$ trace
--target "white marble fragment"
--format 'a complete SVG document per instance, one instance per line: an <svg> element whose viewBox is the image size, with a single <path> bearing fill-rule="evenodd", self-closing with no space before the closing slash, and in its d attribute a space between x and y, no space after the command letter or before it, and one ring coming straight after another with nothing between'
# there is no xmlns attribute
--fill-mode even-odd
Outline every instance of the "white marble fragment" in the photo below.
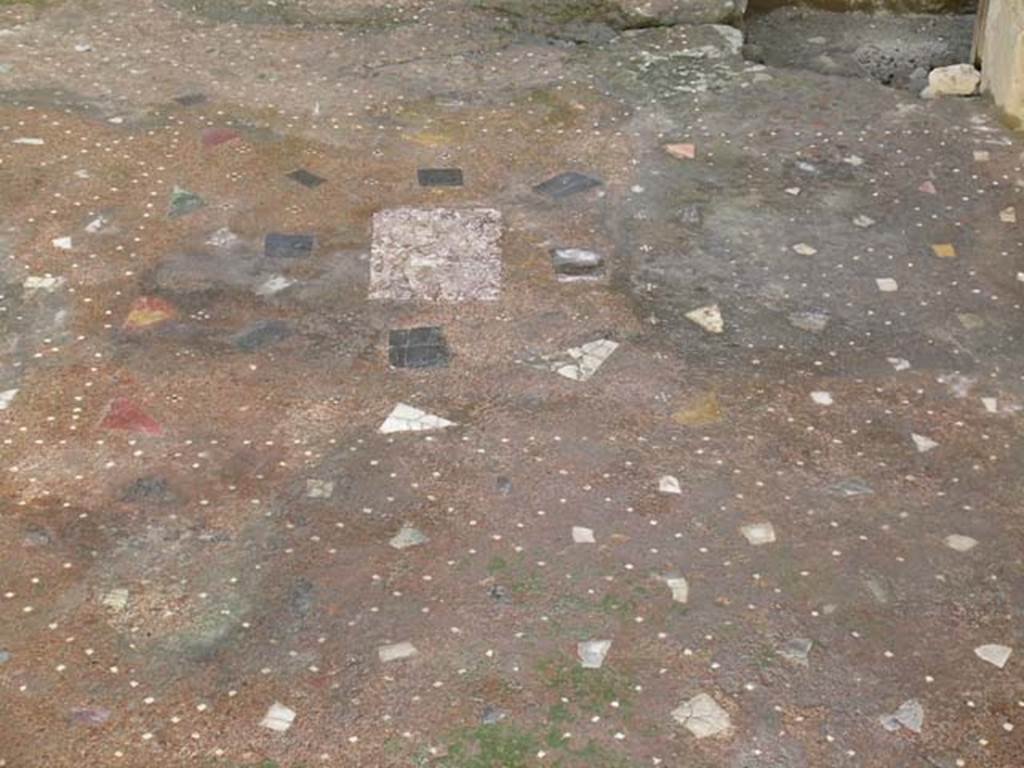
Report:
<svg viewBox="0 0 1024 768"><path fill-rule="evenodd" d="M1011 206L1001 210L999 216L1002 223L1017 223L1016 207Z"/></svg>
<svg viewBox="0 0 1024 768"><path fill-rule="evenodd" d="M987 413L998 413L998 402L997 398L991 397L982 397L981 401Z"/></svg>
<svg viewBox="0 0 1024 768"><path fill-rule="evenodd" d="M833 404L833 398L830 392L824 391L812 391L811 396L813 402L819 405L828 406Z"/></svg>
<svg viewBox="0 0 1024 768"><path fill-rule="evenodd" d="M868 228L874 225L877 222L871 217L862 214L857 216L852 220L854 225L861 228Z"/></svg>
<svg viewBox="0 0 1024 768"><path fill-rule="evenodd" d="M687 313L686 318L695 323L709 333L719 334L724 331L724 322L719 306L716 304L698 308Z"/></svg>
<svg viewBox="0 0 1024 768"><path fill-rule="evenodd" d="M129 598L129 591L125 588L115 588L103 594L100 601L105 607L118 612L125 610L128 604Z"/></svg>
<svg viewBox="0 0 1024 768"><path fill-rule="evenodd" d="M893 367L898 372L910 369L911 365L909 361L904 358L894 357L890 357L886 359Z"/></svg>
<svg viewBox="0 0 1024 768"><path fill-rule="evenodd" d="M0 391L0 410L6 410L11 404L19 391L18 388Z"/></svg>
<svg viewBox="0 0 1024 768"><path fill-rule="evenodd" d="M974 652L977 657L1001 669L1003 669L1012 653L1012 648L999 644L985 644L975 648Z"/></svg>
<svg viewBox="0 0 1024 768"><path fill-rule="evenodd" d="M710 737L726 736L732 733L732 726L729 714L710 696L704 693L700 693L688 701L683 703L671 713L674 720L682 725L694 736L699 739Z"/></svg>
<svg viewBox="0 0 1024 768"><path fill-rule="evenodd" d="M52 240L52 245L56 248L62 250L71 250L73 246L71 236L65 236L63 237L59 237Z"/></svg>
<svg viewBox="0 0 1024 768"><path fill-rule="evenodd" d="M590 640L577 643L577 653L581 666L586 669L597 669L601 668L612 644L611 640Z"/></svg>
<svg viewBox="0 0 1024 768"><path fill-rule="evenodd" d="M916 448L919 453L925 453L930 451L939 446L939 443L926 436L915 433L912 433L912 439Z"/></svg>
<svg viewBox="0 0 1024 768"><path fill-rule="evenodd" d="M455 423L404 403L398 403L380 427L378 431L383 434L402 432L410 432L427 431L446 428L455 425Z"/></svg>
<svg viewBox="0 0 1024 768"><path fill-rule="evenodd" d="M572 526L572 538L574 543L581 544L592 544L596 543L595 535L592 529L579 526Z"/></svg>
<svg viewBox="0 0 1024 768"><path fill-rule="evenodd" d="M418 529L412 526L407 525L402 527L398 533L390 539L389 543L391 547L401 550L424 544L429 542L429 537Z"/></svg>
<svg viewBox="0 0 1024 768"><path fill-rule="evenodd" d="M409 642L402 642L394 644L385 645L378 648L378 658L383 663L410 659L418 655L419 653L415 646Z"/></svg>
<svg viewBox="0 0 1024 768"><path fill-rule="evenodd" d="M41 276L30 276L25 279L23 283L24 290L28 293L39 291L52 292L63 286L66 282L65 278L61 276L45 275Z"/></svg>
<svg viewBox="0 0 1024 768"><path fill-rule="evenodd" d="M293 285L295 281L282 275L273 275L254 289L254 293L259 296L268 296L273 295Z"/></svg>
<svg viewBox="0 0 1024 768"><path fill-rule="evenodd" d="M671 475L663 475L659 480L659 492L665 494L673 494L678 495L682 493L682 490L679 482L677 478Z"/></svg>
<svg viewBox="0 0 1024 768"><path fill-rule="evenodd" d="M679 576L677 577L666 577L665 582L671 592L673 601L678 603L685 604L688 602L689 589L687 580L683 577Z"/></svg>
<svg viewBox="0 0 1024 768"><path fill-rule="evenodd" d="M593 377L599 369L619 346L617 342L607 339L600 339L566 350L563 354L546 358L541 363L533 364L535 368L545 368L572 380L584 382Z"/></svg>
<svg viewBox="0 0 1024 768"><path fill-rule="evenodd" d="M896 280L891 278L876 278L876 284L880 292L894 292L898 291L898 284Z"/></svg>
<svg viewBox="0 0 1024 768"><path fill-rule="evenodd" d="M330 481L313 478L308 478L306 482L306 496L310 498L317 498L326 499L332 496L334 488L334 483Z"/></svg>
<svg viewBox="0 0 1024 768"><path fill-rule="evenodd" d="M760 546L776 542L776 536L774 528L771 523L759 523L749 524L741 527L740 531L752 546Z"/></svg>
<svg viewBox="0 0 1024 768"><path fill-rule="evenodd" d="M792 246L792 250L799 255L806 256L812 256L818 253L816 248L806 243L801 242Z"/></svg>
<svg viewBox="0 0 1024 768"><path fill-rule="evenodd" d="M21 137L13 140L13 144L33 146L41 146L45 144L44 140L40 138L30 137Z"/></svg>
<svg viewBox="0 0 1024 768"><path fill-rule="evenodd" d="M966 535L956 534L950 534L944 540L946 546L959 552L967 552L974 548L979 542L975 539Z"/></svg>
<svg viewBox="0 0 1024 768"><path fill-rule="evenodd" d="M291 727L296 717L296 712L288 707L276 702L269 707L269 709L259 724L263 727L276 732L285 732Z"/></svg>

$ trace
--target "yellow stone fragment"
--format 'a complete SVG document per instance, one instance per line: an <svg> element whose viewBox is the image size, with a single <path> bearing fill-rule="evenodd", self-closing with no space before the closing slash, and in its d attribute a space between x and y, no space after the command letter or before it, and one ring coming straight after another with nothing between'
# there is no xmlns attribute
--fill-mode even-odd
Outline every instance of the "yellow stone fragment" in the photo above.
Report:
<svg viewBox="0 0 1024 768"><path fill-rule="evenodd" d="M685 426L701 426L719 422L723 416L717 396L714 392L708 392L691 399L679 409L673 413L672 418L678 424Z"/></svg>
<svg viewBox="0 0 1024 768"><path fill-rule="evenodd" d="M941 244L936 244L932 245L932 249L935 255L939 258L955 258L957 255L954 245L946 243Z"/></svg>

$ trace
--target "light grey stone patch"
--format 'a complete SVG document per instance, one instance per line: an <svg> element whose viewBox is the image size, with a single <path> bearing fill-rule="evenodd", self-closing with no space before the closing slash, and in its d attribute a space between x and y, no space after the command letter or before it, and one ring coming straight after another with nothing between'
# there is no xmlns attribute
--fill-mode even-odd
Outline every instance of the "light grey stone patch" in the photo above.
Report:
<svg viewBox="0 0 1024 768"><path fill-rule="evenodd" d="M938 447L939 443L929 437L915 433L911 433L912 440L916 448L919 453L926 453Z"/></svg>
<svg viewBox="0 0 1024 768"><path fill-rule="evenodd" d="M501 286L501 254L499 243L503 230L501 213L492 209L425 209L401 208L374 213L370 265L369 298L381 300L414 300L458 302L472 300L497 300Z"/></svg>
<svg viewBox="0 0 1024 768"><path fill-rule="evenodd" d="M789 662L800 665L805 667L809 666L809 654L813 647L813 641L807 638L796 637L791 639L784 644L777 650L777 654Z"/></svg>
<svg viewBox="0 0 1024 768"><path fill-rule="evenodd" d="M896 357L888 357L887 360L897 372L907 370L911 368L910 362L904 358Z"/></svg>
<svg viewBox="0 0 1024 768"><path fill-rule="evenodd" d="M612 641L608 640L590 640L577 643L577 653L581 666L586 669L598 669L602 667L605 659L612 645Z"/></svg>
<svg viewBox="0 0 1024 768"><path fill-rule="evenodd" d="M685 314L686 318L698 325L706 331L715 334L721 334L724 330L724 322L719 305L708 305L708 306L697 308Z"/></svg>
<svg viewBox="0 0 1024 768"><path fill-rule="evenodd" d="M330 481L313 478L309 478L306 482L306 496L309 498L315 498L326 499L332 496L334 488L334 483Z"/></svg>
<svg viewBox="0 0 1024 768"><path fill-rule="evenodd" d="M570 248L553 250L552 263L558 282L572 282L600 280L604 275L604 258L601 254L583 249Z"/></svg>
<svg viewBox="0 0 1024 768"><path fill-rule="evenodd" d="M898 282L892 278L877 278L875 282L879 291L882 292L894 292L898 291Z"/></svg>
<svg viewBox="0 0 1024 768"><path fill-rule="evenodd" d="M823 331L827 326L830 318L828 312L811 310L807 311L790 313L788 319L791 325L796 328L816 333Z"/></svg>
<svg viewBox="0 0 1024 768"><path fill-rule="evenodd" d="M429 431L454 426L455 423L403 403L398 403L380 427L378 431L383 434L388 434L398 432L408 432Z"/></svg>
<svg viewBox="0 0 1024 768"><path fill-rule="evenodd" d="M995 666L1000 669L1004 668L1012 653L1012 648L999 644L985 644L975 648L974 653L980 659Z"/></svg>
<svg viewBox="0 0 1024 768"><path fill-rule="evenodd" d="M427 543L430 540L428 536L418 529L407 525L402 527L398 533L390 539L389 543L391 547L400 550L409 548Z"/></svg>
<svg viewBox="0 0 1024 768"><path fill-rule="evenodd" d="M685 605L688 601L689 588L687 580L681 576L671 576L664 579L671 592L673 601Z"/></svg>
<svg viewBox="0 0 1024 768"><path fill-rule="evenodd" d="M921 98L933 98L941 96L970 96L976 93L981 82L981 74L975 67L969 64L954 64L933 69L928 76L928 85L921 93Z"/></svg>
<svg viewBox="0 0 1024 768"><path fill-rule="evenodd" d="M291 727L296 717L296 712L285 705L276 702L271 705L260 724L263 727L276 732L285 732Z"/></svg>
<svg viewBox="0 0 1024 768"><path fill-rule="evenodd" d="M831 495L843 498L850 498L867 495L873 495L875 490L860 478L847 478L827 488L827 492Z"/></svg>
<svg viewBox="0 0 1024 768"><path fill-rule="evenodd" d="M293 285L295 281L283 275L272 275L254 289L254 293L259 296L271 296Z"/></svg>
<svg viewBox="0 0 1024 768"><path fill-rule="evenodd" d="M896 711L890 714L883 715L878 719L887 731L893 732L904 728L915 733L921 733L924 720L924 709L917 699L911 699L902 703Z"/></svg>
<svg viewBox="0 0 1024 768"><path fill-rule="evenodd" d="M854 225L863 228L868 228L874 225L877 221L867 216L862 214L857 216L852 220Z"/></svg>
<svg viewBox="0 0 1024 768"><path fill-rule="evenodd" d="M705 693L699 693L691 699L683 703L671 713L674 720L682 725L694 736L699 739L711 737L722 737L730 735L733 730L729 714L709 695Z"/></svg>
<svg viewBox="0 0 1024 768"><path fill-rule="evenodd" d="M964 399L968 397L972 388L977 384L977 378L963 375L958 373L942 374L937 378L937 382L942 384L946 387L950 394L959 399Z"/></svg>
<svg viewBox="0 0 1024 768"><path fill-rule="evenodd" d="M877 578L871 577L864 580L865 586L877 602L881 604L886 604L890 601L888 592L882 584Z"/></svg>
<svg viewBox="0 0 1024 768"><path fill-rule="evenodd" d="M769 522L757 523L742 526L740 530L743 535L752 546L760 546L776 542L776 535L773 525Z"/></svg>
<svg viewBox="0 0 1024 768"><path fill-rule="evenodd" d="M419 652L413 644L409 642L401 642L399 643L386 645L378 648L378 657L381 662L385 663L410 659L419 655Z"/></svg>

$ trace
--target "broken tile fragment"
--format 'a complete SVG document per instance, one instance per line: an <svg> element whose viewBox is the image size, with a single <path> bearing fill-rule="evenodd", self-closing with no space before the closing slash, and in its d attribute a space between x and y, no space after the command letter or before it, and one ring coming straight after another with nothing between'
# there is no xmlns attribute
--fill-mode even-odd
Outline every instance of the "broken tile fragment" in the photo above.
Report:
<svg viewBox="0 0 1024 768"><path fill-rule="evenodd" d="M601 668L612 644L611 640L590 640L577 643L577 654L582 668L587 669L597 669Z"/></svg>
<svg viewBox="0 0 1024 768"><path fill-rule="evenodd" d="M240 350L247 352L253 352L288 338L292 335L292 330L287 323L277 320L262 320L254 323L231 337L231 343Z"/></svg>
<svg viewBox="0 0 1024 768"><path fill-rule="evenodd" d="M955 534L950 534L944 540L947 547L959 552L968 552L978 545L978 540L965 535Z"/></svg>
<svg viewBox="0 0 1024 768"><path fill-rule="evenodd" d="M557 199L567 197L602 185L601 180L576 172L567 172L555 176L535 186L533 190L538 193Z"/></svg>
<svg viewBox="0 0 1024 768"><path fill-rule="evenodd" d="M532 367L549 370L571 380L583 382L587 381L595 375L598 370L619 346L617 342L607 339L599 339L570 349L559 355L544 357L538 362L530 363Z"/></svg>
<svg viewBox="0 0 1024 768"><path fill-rule="evenodd" d="M894 292L898 290L898 284L896 280L891 278L877 278L876 283L877 287L880 292Z"/></svg>
<svg viewBox="0 0 1024 768"><path fill-rule="evenodd" d="M308 478L306 481L306 497L311 498L325 499L329 498L333 495L334 487L334 482L315 478Z"/></svg>
<svg viewBox="0 0 1024 768"><path fill-rule="evenodd" d="M868 228L874 225L877 222L872 218L862 214L857 216L852 220L854 225L861 228Z"/></svg>
<svg viewBox="0 0 1024 768"><path fill-rule="evenodd" d="M665 494L673 494L678 495L682 493L680 484L677 478L671 475L663 475L659 480L659 492Z"/></svg>
<svg viewBox="0 0 1024 768"><path fill-rule="evenodd" d="M709 694L699 693L688 701L683 703L671 713L674 720L685 727L692 735L699 739L711 737L727 736L733 731L730 716Z"/></svg>
<svg viewBox="0 0 1024 768"><path fill-rule="evenodd" d="M799 329L817 333L823 331L827 327L830 317L828 312L821 310L809 310L806 311L790 313L788 318L791 325Z"/></svg>
<svg viewBox="0 0 1024 768"><path fill-rule="evenodd" d="M666 577L665 582L671 592L673 601L682 604L686 604L688 600L689 589L687 580L683 577L679 576L673 577Z"/></svg>
<svg viewBox="0 0 1024 768"><path fill-rule="evenodd" d="M418 170L417 175L419 185L426 187L461 187L463 184L463 170L456 168L429 168Z"/></svg>
<svg viewBox="0 0 1024 768"><path fill-rule="evenodd" d="M593 530L585 527L577 526L572 526L572 538L574 543L581 544L594 544L596 541Z"/></svg>
<svg viewBox="0 0 1024 768"><path fill-rule="evenodd" d="M880 716L879 721L886 730L892 732L898 731L902 727L914 733L921 733L924 719L924 709L917 699L904 701L894 713Z"/></svg>
<svg viewBox="0 0 1024 768"><path fill-rule="evenodd" d="M302 234L268 233L264 240L264 253L267 258L298 258L307 257L312 254L315 244L315 239L313 235Z"/></svg>
<svg viewBox="0 0 1024 768"><path fill-rule="evenodd" d="M296 712L285 705L276 702L271 705L260 723L261 727L277 732L285 732L291 727L296 718Z"/></svg>
<svg viewBox="0 0 1024 768"><path fill-rule="evenodd" d="M742 526L740 530L743 535L752 546L759 546L776 542L776 535L772 523L755 523Z"/></svg>
<svg viewBox="0 0 1024 768"><path fill-rule="evenodd" d="M698 325L706 331L710 333L719 334L724 331L724 321L719 306L717 304L700 307L685 314L686 318Z"/></svg>
<svg viewBox="0 0 1024 768"><path fill-rule="evenodd" d="M685 160L694 159L696 155L696 148L694 144L690 143L672 143L663 145L664 150L670 155L678 159Z"/></svg>
<svg viewBox="0 0 1024 768"><path fill-rule="evenodd" d="M938 447L939 443L926 436L915 433L911 433L912 440L916 448L919 453L926 453Z"/></svg>
<svg viewBox="0 0 1024 768"><path fill-rule="evenodd" d="M315 174L303 168L299 168L286 174L286 177L296 182L309 189L315 188L325 183L326 179Z"/></svg>
<svg viewBox="0 0 1024 768"><path fill-rule="evenodd" d="M562 282L570 282L582 280L592 280L601 278L604 273L604 257L596 252L580 249L554 249L552 253L552 263L557 279Z"/></svg>
<svg viewBox="0 0 1024 768"><path fill-rule="evenodd" d="M19 391L16 387L8 390L0 391L0 410L6 410L11 405Z"/></svg>
<svg viewBox="0 0 1024 768"><path fill-rule="evenodd" d="M797 637L789 640L777 649L777 654L787 661L791 663L806 667L809 666L809 654L813 647L813 641L807 638Z"/></svg>
<svg viewBox="0 0 1024 768"><path fill-rule="evenodd" d="M816 248L806 243L798 243L792 246L792 250L799 255L806 256L813 256L818 252Z"/></svg>
<svg viewBox="0 0 1024 768"><path fill-rule="evenodd" d="M444 428L455 425L455 423L406 404L398 403L380 427L378 431L383 434L387 434L399 432L410 432L427 431Z"/></svg>
<svg viewBox="0 0 1024 768"><path fill-rule="evenodd" d="M715 391L695 396L672 414L672 419L678 424L685 426L703 426L719 422L722 417L722 411Z"/></svg>
<svg viewBox="0 0 1024 768"><path fill-rule="evenodd" d="M173 320L177 317L177 311L171 303L159 297L151 296L141 296L134 300L122 324L122 329L129 332L140 331L157 327Z"/></svg>
<svg viewBox="0 0 1024 768"><path fill-rule="evenodd" d="M175 186L172 191L170 202L169 216L175 218L183 216L193 212L205 206L205 201L197 194L179 186Z"/></svg>
<svg viewBox="0 0 1024 768"><path fill-rule="evenodd" d="M140 433L155 436L163 435L163 429L161 425L146 413L136 404L126 398L118 397L111 401L106 414L99 425L103 428Z"/></svg>
<svg viewBox="0 0 1024 768"><path fill-rule="evenodd" d="M402 642L394 644L385 645L378 648L378 657L380 662L385 663L396 661L406 660L417 656L419 652L413 644L409 642Z"/></svg>
<svg viewBox="0 0 1024 768"><path fill-rule="evenodd" d="M398 533L389 540L389 544L393 549L401 550L421 545L429 542L429 537L417 528L409 525L405 525L400 529Z"/></svg>
<svg viewBox="0 0 1024 768"><path fill-rule="evenodd" d="M1008 660L1012 653L1012 648L999 644L985 644L975 648L974 653L980 659L995 666L1000 669L1004 668Z"/></svg>
<svg viewBox="0 0 1024 768"><path fill-rule="evenodd" d="M442 329L438 327L421 327L409 329L397 329L389 332L389 365L398 368L429 368L446 366L449 361L448 347Z"/></svg>
<svg viewBox="0 0 1024 768"><path fill-rule="evenodd" d="M939 244L933 244L931 247L935 256L939 258L955 258L957 253L954 245L949 243L941 243Z"/></svg>
<svg viewBox="0 0 1024 768"><path fill-rule="evenodd" d="M225 127L212 127L204 129L201 133L201 142L204 147L215 147L229 142L239 138L240 134L236 130Z"/></svg>
<svg viewBox="0 0 1024 768"><path fill-rule="evenodd" d="M831 393L824 391L815 391L811 393L812 401L816 404L824 406L832 405L834 401Z"/></svg>
<svg viewBox="0 0 1024 768"><path fill-rule="evenodd" d="M502 216L499 211L491 209L423 209L401 208L375 212L373 216L369 297L378 300L412 300L443 301L496 300L500 293L502 265L499 243L503 232Z"/></svg>

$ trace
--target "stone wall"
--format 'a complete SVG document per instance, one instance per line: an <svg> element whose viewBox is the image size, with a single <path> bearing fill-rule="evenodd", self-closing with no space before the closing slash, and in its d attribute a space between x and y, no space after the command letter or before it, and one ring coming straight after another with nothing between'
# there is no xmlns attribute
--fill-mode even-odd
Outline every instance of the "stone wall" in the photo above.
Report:
<svg viewBox="0 0 1024 768"><path fill-rule="evenodd" d="M982 59L982 89L991 93L996 103L1017 126L1024 124L1024 4L1019 0L990 0L980 51Z"/></svg>

